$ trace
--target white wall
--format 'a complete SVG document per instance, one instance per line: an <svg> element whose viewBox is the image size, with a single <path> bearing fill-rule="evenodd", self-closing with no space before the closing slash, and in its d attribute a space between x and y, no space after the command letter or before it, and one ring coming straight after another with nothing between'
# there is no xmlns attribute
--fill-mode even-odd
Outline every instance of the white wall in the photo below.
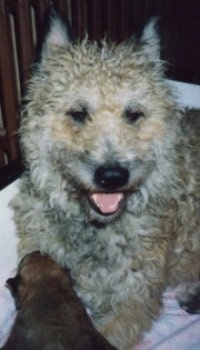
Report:
<svg viewBox="0 0 200 350"><path fill-rule="evenodd" d="M180 82L170 81L169 80L170 84L171 84L176 87L179 93L179 99L180 103L189 107L191 107L200 108L200 85L189 84Z"/></svg>

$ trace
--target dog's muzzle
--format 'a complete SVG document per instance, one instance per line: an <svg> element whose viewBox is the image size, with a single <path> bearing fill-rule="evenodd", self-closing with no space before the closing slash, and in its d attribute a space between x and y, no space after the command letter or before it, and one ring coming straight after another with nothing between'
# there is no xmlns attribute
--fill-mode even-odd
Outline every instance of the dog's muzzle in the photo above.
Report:
<svg viewBox="0 0 200 350"><path fill-rule="evenodd" d="M100 191L89 193L89 201L93 208L98 214L105 215L111 215L115 214L122 208L122 204L125 198L124 192L122 190L123 186L127 185L129 178L129 172L127 169L117 165L112 166L101 166L97 168L94 174L94 181Z"/></svg>

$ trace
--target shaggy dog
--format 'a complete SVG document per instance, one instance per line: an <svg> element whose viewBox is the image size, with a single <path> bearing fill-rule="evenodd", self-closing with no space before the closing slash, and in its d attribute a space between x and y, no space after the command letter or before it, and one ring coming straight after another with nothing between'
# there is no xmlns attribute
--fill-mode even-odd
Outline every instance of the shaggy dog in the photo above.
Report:
<svg viewBox="0 0 200 350"><path fill-rule="evenodd" d="M116 350L113 346L109 345L107 341L95 330L89 317L86 312L84 307L74 291L72 287L70 276L68 271L60 268L54 261L47 256L43 256L38 252L34 252L25 256L19 266L17 276L8 280L7 283L15 299L18 312L17 317L10 336L7 343L3 348L5 350Z"/></svg>
<svg viewBox="0 0 200 350"><path fill-rule="evenodd" d="M123 350L132 347L144 331L148 330L161 311L162 294L166 286L199 280L200 262L200 117L181 112L176 101L176 94L164 77L164 66L159 57L159 39L153 18L145 27L141 36L117 45L103 41L100 46L87 40L71 42L69 32L62 19L53 12L40 56L28 85L22 112L20 135L26 170L21 180L20 191L14 200L15 220L20 239L19 248L20 257L33 250L39 250L49 255L63 267L68 266L75 282L75 288L87 308L96 327L112 344ZM195 283L196 290L192 298L200 292L199 283Z"/></svg>

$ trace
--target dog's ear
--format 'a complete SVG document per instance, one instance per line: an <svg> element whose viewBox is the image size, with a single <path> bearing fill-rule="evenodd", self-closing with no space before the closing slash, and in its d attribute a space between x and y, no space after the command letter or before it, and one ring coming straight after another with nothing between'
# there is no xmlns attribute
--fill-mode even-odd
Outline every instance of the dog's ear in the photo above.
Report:
<svg viewBox="0 0 200 350"><path fill-rule="evenodd" d="M158 18L156 17L151 17L143 29L139 39L141 46L142 44L142 49L144 53L147 57L149 61L156 61L160 59L160 35L159 37L157 26L158 28Z"/></svg>
<svg viewBox="0 0 200 350"><path fill-rule="evenodd" d="M21 282L21 276L19 275L14 276L16 277L10 278L6 281L6 286L10 291L15 301L16 309L18 310L20 307L19 289L19 285Z"/></svg>
<svg viewBox="0 0 200 350"><path fill-rule="evenodd" d="M70 44L74 42L74 37L72 29L68 21L60 11L53 5L48 11L44 19L43 40L39 43L36 54L36 61L37 63L42 61L42 59L56 51L59 48L67 48Z"/></svg>
<svg viewBox="0 0 200 350"><path fill-rule="evenodd" d="M15 298L15 294L16 296L18 291L18 286L20 282L21 279L19 275L16 275L16 277L10 278L6 281L6 285L9 289Z"/></svg>

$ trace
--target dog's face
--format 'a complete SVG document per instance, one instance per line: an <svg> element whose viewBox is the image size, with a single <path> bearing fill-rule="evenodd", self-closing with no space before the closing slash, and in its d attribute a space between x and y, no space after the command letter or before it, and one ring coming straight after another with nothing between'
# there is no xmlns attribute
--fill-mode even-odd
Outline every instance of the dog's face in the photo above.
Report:
<svg viewBox="0 0 200 350"><path fill-rule="evenodd" d="M158 58L158 38L151 22L145 30L140 42L125 43L118 46L102 43L102 47L86 42L71 44L63 27L63 22L54 17L44 44L40 62L30 84L21 131L26 160L31 168L32 178L38 188L46 188L51 195L50 204L67 209L68 199L74 213L79 212L79 206L89 219L105 223L114 219L125 209L134 212L144 205L149 195L157 196L172 173L169 164L173 157L172 151L176 132L176 123L173 117L175 106L169 89L162 77L162 65Z"/></svg>

